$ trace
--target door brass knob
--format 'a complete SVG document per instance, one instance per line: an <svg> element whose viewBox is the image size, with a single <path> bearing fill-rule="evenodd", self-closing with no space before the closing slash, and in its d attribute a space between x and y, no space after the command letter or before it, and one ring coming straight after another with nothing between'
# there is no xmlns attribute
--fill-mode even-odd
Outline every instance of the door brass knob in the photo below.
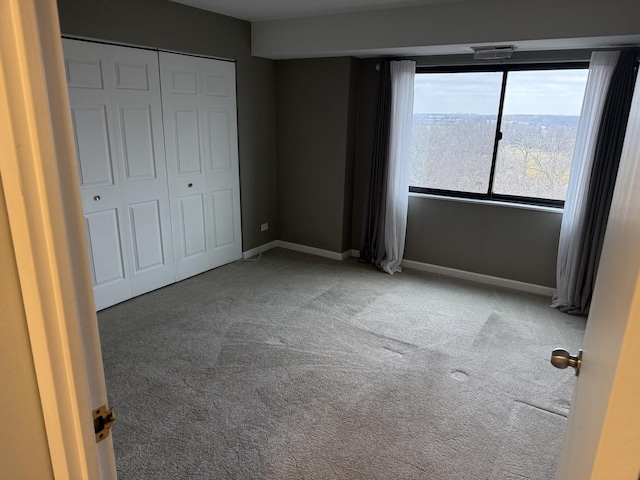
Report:
<svg viewBox="0 0 640 480"><path fill-rule="evenodd" d="M551 360L552 365L560 369L564 369L568 367L573 367L575 370L575 375L578 377L582 361L582 349L580 349L577 356L570 355L568 351L564 349L556 349L552 351Z"/></svg>

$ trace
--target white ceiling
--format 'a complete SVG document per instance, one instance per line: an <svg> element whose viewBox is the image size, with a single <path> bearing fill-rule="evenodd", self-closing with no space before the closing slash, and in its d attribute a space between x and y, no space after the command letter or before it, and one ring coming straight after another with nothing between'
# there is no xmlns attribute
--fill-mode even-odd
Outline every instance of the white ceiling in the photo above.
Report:
<svg viewBox="0 0 640 480"><path fill-rule="evenodd" d="M171 0L171 1L207 10L228 16L253 22L257 21L316 16L367 10L377 10L381 9L466 1L473 0Z"/></svg>

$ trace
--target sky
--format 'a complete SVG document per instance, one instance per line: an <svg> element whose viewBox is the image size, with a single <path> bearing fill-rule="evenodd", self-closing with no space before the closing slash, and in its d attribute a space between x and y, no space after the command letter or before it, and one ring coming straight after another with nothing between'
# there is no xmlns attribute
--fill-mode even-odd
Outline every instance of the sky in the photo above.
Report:
<svg viewBox="0 0 640 480"><path fill-rule="evenodd" d="M583 99L588 69L574 70L517 71L509 72L508 76L504 110L504 115L515 114L570 115L579 116ZM470 113L488 115L493 113L497 116L502 78L502 72L470 72L472 73L436 74L417 74L415 80L414 113Z"/></svg>

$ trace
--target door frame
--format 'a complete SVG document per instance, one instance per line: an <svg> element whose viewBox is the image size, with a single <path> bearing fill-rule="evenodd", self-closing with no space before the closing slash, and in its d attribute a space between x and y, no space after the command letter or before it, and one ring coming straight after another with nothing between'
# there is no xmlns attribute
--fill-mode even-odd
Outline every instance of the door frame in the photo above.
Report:
<svg viewBox="0 0 640 480"><path fill-rule="evenodd" d="M0 142L3 146L0 168L19 278L54 478L115 478L115 465L111 437L96 445L91 409L96 408L90 401L106 401L106 392L84 231L76 162L69 112L58 14L55 0L4 0L0 6Z"/></svg>

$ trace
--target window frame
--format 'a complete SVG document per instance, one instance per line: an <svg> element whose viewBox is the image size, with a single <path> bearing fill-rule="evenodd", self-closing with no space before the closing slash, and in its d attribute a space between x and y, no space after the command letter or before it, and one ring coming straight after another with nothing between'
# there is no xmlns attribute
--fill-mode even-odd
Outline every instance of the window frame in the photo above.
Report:
<svg viewBox="0 0 640 480"><path fill-rule="evenodd" d="M501 128L507 81L509 72L514 71L559 70L584 70L589 68L589 61L577 61L573 62L550 62L537 63L466 65L440 66L416 66L416 74L443 73L502 72L502 80L493 149L491 166L487 193L477 193L413 186L409 185L409 193L425 194L448 197L532 205L560 208L564 207L564 200L560 200L499 194L493 193L493 187L499 143L502 138Z"/></svg>

